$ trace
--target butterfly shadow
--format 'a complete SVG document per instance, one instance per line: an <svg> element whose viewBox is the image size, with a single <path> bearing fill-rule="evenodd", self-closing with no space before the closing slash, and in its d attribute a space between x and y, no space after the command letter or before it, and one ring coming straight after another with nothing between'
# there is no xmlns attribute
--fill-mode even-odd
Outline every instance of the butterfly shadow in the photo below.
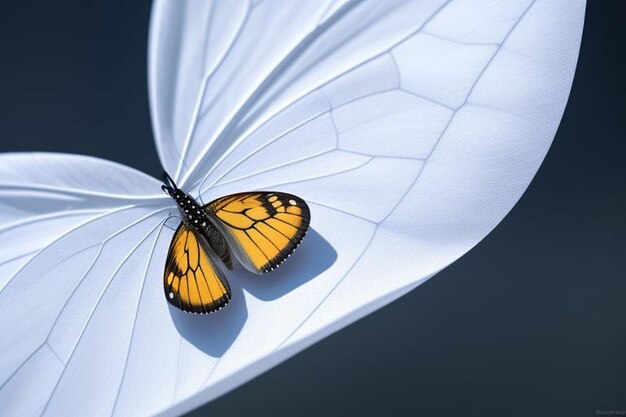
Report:
<svg viewBox="0 0 626 417"><path fill-rule="evenodd" d="M245 299L242 288L231 281L232 300L224 308L216 312L206 315L192 314L184 312L175 307L169 305L169 310L176 328L183 338L200 350L213 357L221 357L234 342L241 330L248 316Z"/></svg>
<svg viewBox="0 0 626 417"><path fill-rule="evenodd" d="M283 296L321 274L333 265L337 258L337 253L330 243L314 229L310 229L300 245L290 257L274 271L262 276L256 275L240 268L236 271L237 279L248 292L257 298L266 301L274 300Z"/></svg>
<svg viewBox="0 0 626 417"><path fill-rule="evenodd" d="M333 265L337 258L337 253L328 241L311 228L300 246L289 259L277 269L268 274L261 277L246 270L240 264L235 263L234 270L227 273L232 293L232 301L220 311L206 315L189 314L169 305L170 313L176 328L183 337L198 349L213 357L221 357L234 342L241 331L248 317L244 293L244 289L254 297L266 301L277 299L304 284L322 273Z"/></svg>

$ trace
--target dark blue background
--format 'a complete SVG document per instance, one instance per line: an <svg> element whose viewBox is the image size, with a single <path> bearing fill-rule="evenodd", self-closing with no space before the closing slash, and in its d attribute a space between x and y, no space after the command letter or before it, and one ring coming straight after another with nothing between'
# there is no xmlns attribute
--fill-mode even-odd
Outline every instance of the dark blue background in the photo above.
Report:
<svg viewBox="0 0 626 417"><path fill-rule="evenodd" d="M568 107L549 155L526 194L501 224L469 254L412 293L320 343L246 385L188 415L192 416L285 416L406 415L444 416L557 415L594 416L597 410L626 410L626 273L624 265L626 225L625 164L625 3L620 0L591 0L588 7L580 60ZM24 151L39 150L88 154L125 163L156 176L161 172L152 139L146 88L146 51L150 1L3 1L0 13L0 151Z"/></svg>

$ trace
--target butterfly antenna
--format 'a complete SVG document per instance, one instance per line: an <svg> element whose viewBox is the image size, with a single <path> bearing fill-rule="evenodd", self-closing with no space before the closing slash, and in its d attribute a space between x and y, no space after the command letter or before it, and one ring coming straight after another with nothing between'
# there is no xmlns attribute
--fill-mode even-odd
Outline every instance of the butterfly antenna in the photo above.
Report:
<svg viewBox="0 0 626 417"><path fill-rule="evenodd" d="M173 179L170 177L168 173L164 171L162 175L162 179L163 183L174 190L178 189L178 188Z"/></svg>
<svg viewBox="0 0 626 417"><path fill-rule="evenodd" d="M162 176L162 180L164 184L160 188L167 194L171 196L172 196L173 192L178 189L173 179L164 171Z"/></svg>

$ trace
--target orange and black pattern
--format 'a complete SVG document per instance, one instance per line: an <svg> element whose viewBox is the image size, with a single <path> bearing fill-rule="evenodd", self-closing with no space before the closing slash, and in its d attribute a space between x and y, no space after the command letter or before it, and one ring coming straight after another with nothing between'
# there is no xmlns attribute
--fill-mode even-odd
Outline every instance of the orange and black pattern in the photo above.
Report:
<svg viewBox="0 0 626 417"><path fill-rule="evenodd" d="M164 276L164 288L166 297L171 304L180 309L187 312L203 314L213 312L220 309L228 303L231 298L230 289L217 262L220 262L217 257L206 244L203 238L195 233L182 222L175 233L168 252Z"/></svg>
<svg viewBox="0 0 626 417"><path fill-rule="evenodd" d="M260 274L270 271L282 263L294 250L299 244L307 232L310 220L310 211L305 201L298 197L290 194L278 192L249 192L226 196L216 200L204 206L216 227L223 233L238 259L249 271Z"/></svg>

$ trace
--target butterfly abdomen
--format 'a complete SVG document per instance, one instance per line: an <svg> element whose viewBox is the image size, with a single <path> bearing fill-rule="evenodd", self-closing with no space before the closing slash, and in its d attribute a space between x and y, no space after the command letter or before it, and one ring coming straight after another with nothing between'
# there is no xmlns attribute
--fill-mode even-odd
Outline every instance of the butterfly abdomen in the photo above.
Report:
<svg viewBox="0 0 626 417"><path fill-rule="evenodd" d="M211 248L221 259L229 270L234 269L230 255L229 247L225 238L213 224L206 214L204 214L206 218L205 226L202 226L201 233Z"/></svg>

